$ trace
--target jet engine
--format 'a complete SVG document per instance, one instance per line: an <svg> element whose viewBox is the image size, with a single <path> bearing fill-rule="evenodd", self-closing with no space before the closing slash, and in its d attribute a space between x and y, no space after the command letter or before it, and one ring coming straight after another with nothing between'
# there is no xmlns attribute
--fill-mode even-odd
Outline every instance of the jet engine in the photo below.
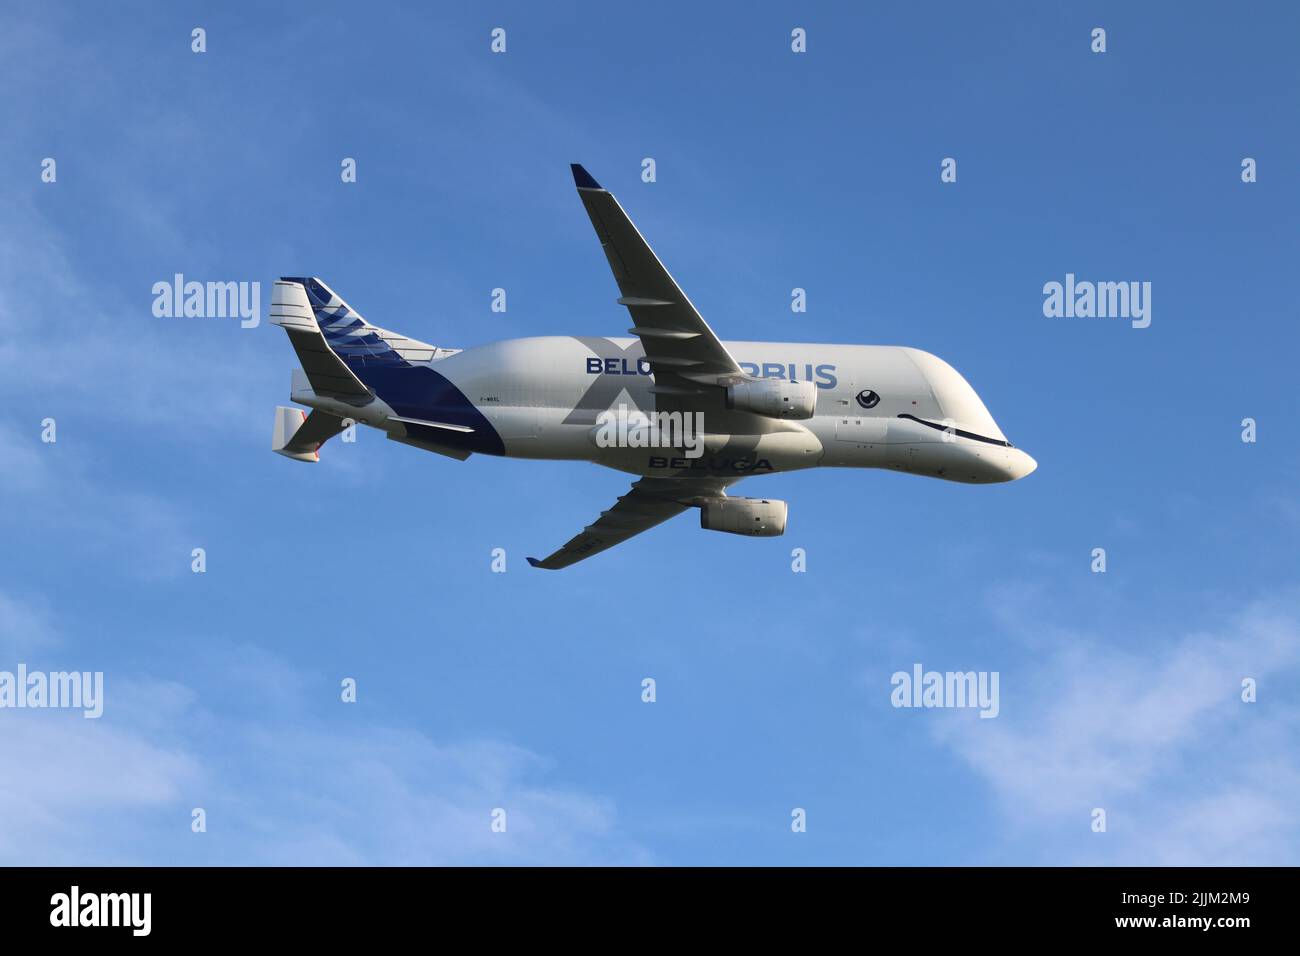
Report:
<svg viewBox="0 0 1300 956"><path fill-rule="evenodd" d="M701 525L703 529L756 537L774 537L784 534L787 515L787 503L779 500L732 497L710 498L701 503Z"/></svg>
<svg viewBox="0 0 1300 956"><path fill-rule="evenodd" d="M755 379L738 382L727 387L727 407L751 412L771 418L803 420L814 416L818 389L815 383L777 379Z"/></svg>

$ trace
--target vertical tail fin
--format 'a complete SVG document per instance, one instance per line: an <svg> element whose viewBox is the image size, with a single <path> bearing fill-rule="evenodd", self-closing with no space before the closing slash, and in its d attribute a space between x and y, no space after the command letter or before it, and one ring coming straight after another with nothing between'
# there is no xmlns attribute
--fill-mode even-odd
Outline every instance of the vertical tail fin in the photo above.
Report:
<svg viewBox="0 0 1300 956"><path fill-rule="evenodd" d="M281 280L274 285L270 317L271 321L285 329L313 389L320 394L344 396L350 398L369 397L369 391L347 364L334 350L319 323L316 312L303 286L298 282Z"/></svg>
<svg viewBox="0 0 1300 956"><path fill-rule="evenodd" d="M320 279L313 277L286 277L277 282L275 295L293 299L308 311L331 350L346 362L351 357L364 358L367 363L411 363L426 362L452 354L454 350L444 349L371 325Z"/></svg>

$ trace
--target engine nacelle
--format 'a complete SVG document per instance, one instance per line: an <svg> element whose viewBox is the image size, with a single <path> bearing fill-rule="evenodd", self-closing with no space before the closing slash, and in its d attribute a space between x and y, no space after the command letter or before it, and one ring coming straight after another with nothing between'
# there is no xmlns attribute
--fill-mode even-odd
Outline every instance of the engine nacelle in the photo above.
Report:
<svg viewBox="0 0 1300 956"><path fill-rule="evenodd" d="M801 420L814 417L818 388L814 382L789 381L780 379L745 380L727 387L727 406L772 418Z"/></svg>
<svg viewBox="0 0 1300 956"><path fill-rule="evenodd" d="M787 503L781 500L732 497L719 497L705 500L701 505L701 529L712 530L748 536L767 537L779 536L784 533L787 515Z"/></svg>

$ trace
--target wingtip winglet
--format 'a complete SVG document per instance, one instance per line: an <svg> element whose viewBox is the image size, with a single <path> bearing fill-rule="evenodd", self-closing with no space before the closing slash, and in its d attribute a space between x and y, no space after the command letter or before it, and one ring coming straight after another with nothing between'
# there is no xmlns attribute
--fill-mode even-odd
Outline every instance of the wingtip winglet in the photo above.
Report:
<svg viewBox="0 0 1300 956"><path fill-rule="evenodd" d="M602 190L603 188L585 168L580 164L571 164L571 170L573 174L576 187L580 189L591 189Z"/></svg>
<svg viewBox="0 0 1300 956"><path fill-rule="evenodd" d="M541 565L541 561L533 557L527 557L526 559L531 567L538 567Z"/></svg>

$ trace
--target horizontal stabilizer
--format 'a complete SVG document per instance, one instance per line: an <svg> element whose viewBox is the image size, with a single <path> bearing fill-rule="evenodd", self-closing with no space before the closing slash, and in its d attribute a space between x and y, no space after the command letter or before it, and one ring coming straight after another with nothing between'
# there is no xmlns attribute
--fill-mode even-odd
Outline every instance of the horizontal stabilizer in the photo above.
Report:
<svg viewBox="0 0 1300 956"><path fill-rule="evenodd" d="M315 409L309 414L297 408L280 406L276 408L272 451L298 461L314 462L319 461L318 449L327 440L345 429L344 420L334 415Z"/></svg>

